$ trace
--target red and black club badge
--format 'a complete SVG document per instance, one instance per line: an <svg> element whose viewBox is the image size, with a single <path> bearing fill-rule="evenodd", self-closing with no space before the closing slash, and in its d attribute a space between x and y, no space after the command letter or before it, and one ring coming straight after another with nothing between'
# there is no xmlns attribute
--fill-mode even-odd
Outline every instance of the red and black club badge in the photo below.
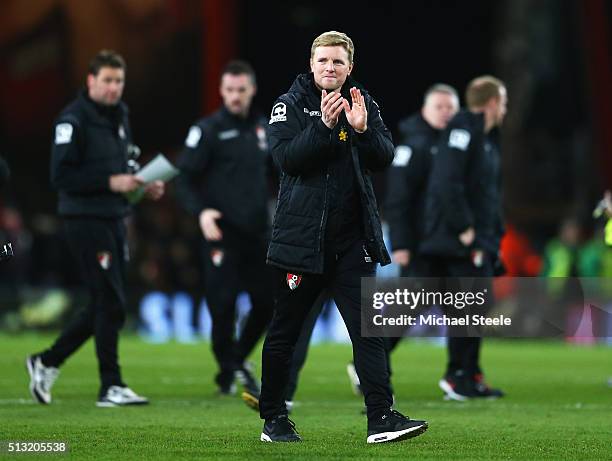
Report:
<svg viewBox="0 0 612 461"><path fill-rule="evenodd" d="M107 270L110 268L112 261L112 254L108 251L101 251L97 253L96 257L99 264L103 270Z"/></svg>
<svg viewBox="0 0 612 461"><path fill-rule="evenodd" d="M301 275L295 274L287 273L286 279L288 285L291 290L295 290L299 285L301 283L302 277Z"/></svg>

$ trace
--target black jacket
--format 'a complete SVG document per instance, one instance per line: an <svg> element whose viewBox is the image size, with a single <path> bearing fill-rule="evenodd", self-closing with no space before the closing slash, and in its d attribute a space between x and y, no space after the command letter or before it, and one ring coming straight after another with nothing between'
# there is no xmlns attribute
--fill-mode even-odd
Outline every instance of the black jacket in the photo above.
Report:
<svg viewBox="0 0 612 461"><path fill-rule="evenodd" d="M223 231L235 231L264 237L269 227L269 219L267 207L268 193L267 171L269 163L266 130L266 120L254 114L244 118L233 115L223 107L210 116L200 119L190 129L178 162L181 173L177 182L177 193L182 206L190 213L198 216L204 208L213 208L219 210L223 216L218 222Z"/></svg>
<svg viewBox="0 0 612 461"><path fill-rule="evenodd" d="M8 165L4 158L0 157L0 190L3 188L8 181L10 177L10 170Z"/></svg>
<svg viewBox="0 0 612 461"><path fill-rule="evenodd" d="M324 269L324 258L326 230L330 205L330 189L343 190L333 164L337 167L344 157L350 157L361 214L361 232L372 259L384 265L391 261L384 245L377 206L370 176L371 171L384 169L392 162L394 153L391 135L383 123L378 106L367 92L349 77L342 88L343 95L347 98L349 88L356 85L364 94L368 115L368 128L365 133L358 134L350 127L343 113L334 130L328 129L321 120L320 106L321 94L314 84L312 74L300 74L287 93L278 98L272 110L270 122L270 147L274 160L281 171L280 186L272 234L267 259L268 264L299 273L322 273Z"/></svg>
<svg viewBox="0 0 612 461"><path fill-rule="evenodd" d="M420 248L423 254L453 257L467 257L472 249L482 249L496 256L503 231L501 215L501 162L499 148L491 135L484 135L484 114L475 114L468 111L460 111L450 122L441 139L431 173L426 202L425 238ZM474 227L476 236L474 243L468 248L462 245L457 236L470 227Z"/></svg>
<svg viewBox="0 0 612 461"><path fill-rule="evenodd" d="M429 177L433 160L442 131L432 127L425 121L419 112L399 122L400 141L396 148L395 157L391 167L387 173L387 188L385 204L385 218L389 225L391 246L393 250L409 249L414 255L423 236L425 224L425 199Z"/></svg>
<svg viewBox="0 0 612 461"><path fill-rule="evenodd" d="M132 141L127 107L123 102L110 108L95 103L83 92L61 112L54 125L50 173L51 183L58 192L58 211L61 216L87 216L107 218L120 218L130 213L130 206L123 195L111 191L109 187L109 176L127 172L127 146Z"/></svg>

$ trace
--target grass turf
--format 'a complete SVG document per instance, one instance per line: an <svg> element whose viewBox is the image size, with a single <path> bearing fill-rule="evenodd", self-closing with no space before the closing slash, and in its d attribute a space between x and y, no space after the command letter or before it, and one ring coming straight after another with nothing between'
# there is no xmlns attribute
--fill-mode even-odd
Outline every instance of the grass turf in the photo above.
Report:
<svg viewBox="0 0 612 461"><path fill-rule="evenodd" d="M494 385L503 388L509 395L502 400L459 403L442 401L437 385L444 364L445 349L426 343L405 341L393 355L396 408L414 418L428 419L431 428L422 436L404 442L366 446L366 419L360 413L362 402L351 393L344 367L352 354L348 345L317 345L311 349L296 398L298 402L292 416L304 441L299 444L265 444L259 441L262 421L236 397L216 397L212 378L215 366L207 343L150 345L132 336L125 336L120 344L124 378L134 390L152 399L148 407L95 408L98 380L91 341L65 364L53 390L54 402L49 407L31 403L24 363L25 354L45 348L53 337L32 334L17 336L0 335L0 441L67 441L70 447L69 458L86 459L168 459L277 460L376 459L612 459L612 389L606 386L607 375L612 375L612 349L604 347L577 347L557 342L487 341L483 350L483 363ZM3 453L1 459L29 459L28 455L10 455ZM51 455L32 455L33 460ZM253 360L259 363L259 351Z"/></svg>

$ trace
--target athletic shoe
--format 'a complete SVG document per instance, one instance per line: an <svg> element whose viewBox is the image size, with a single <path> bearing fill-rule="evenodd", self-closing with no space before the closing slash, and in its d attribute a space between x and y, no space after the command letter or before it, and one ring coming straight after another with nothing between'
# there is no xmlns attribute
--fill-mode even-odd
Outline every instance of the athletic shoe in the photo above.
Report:
<svg viewBox="0 0 612 461"><path fill-rule="evenodd" d="M29 386L30 392L35 401L42 404L50 404L52 400L51 389L59 374L59 368L44 366L39 356L28 356L26 359L26 367L30 377L30 382Z"/></svg>
<svg viewBox="0 0 612 461"><path fill-rule="evenodd" d="M248 407L252 409L257 412L259 412L259 402L260 394L255 394L246 390L241 393L242 399ZM294 401L285 401L286 408L288 415L293 411Z"/></svg>
<svg viewBox="0 0 612 461"><path fill-rule="evenodd" d="M302 440L295 428L295 424L289 419L287 415L280 415L270 419L266 419L260 438L261 441L268 442L298 442Z"/></svg>
<svg viewBox="0 0 612 461"><path fill-rule="evenodd" d="M235 376L235 371L227 371L225 370L218 373L215 377L215 382L218 387L217 393L221 396L230 396L236 394L236 385L234 384Z"/></svg>
<svg viewBox="0 0 612 461"><path fill-rule="evenodd" d="M243 386L244 390L252 394L259 396L260 392L260 383L255 377L253 373L253 368L252 364L245 362L242 366L237 368L235 371L235 377L238 382Z"/></svg>
<svg viewBox="0 0 612 461"><path fill-rule="evenodd" d="M241 394L242 399L247 406L255 411L259 412L259 402L260 394L258 391L257 393L249 391L250 390L246 389Z"/></svg>
<svg viewBox="0 0 612 461"><path fill-rule="evenodd" d="M123 387L114 385L109 387L104 395L100 397L96 403L96 407L112 407L134 405L144 405L150 403L147 398L138 395L128 387Z"/></svg>
<svg viewBox="0 0 612 461"><path fill-rule="evenodd" d="M468 387L465 377L461 371L451 375L447 375L440 380L438 384L444 393L444 400L467 401L472 392Z"/></svg>
<svg viewBox="0 0 612 461"><path fill-rule="evenodd" d="M346 368L350 383L354 394L358 396L363 396L363 393L361 389L359 377L357 373L353 362L348 363Z"/></svg>
<svg viewBox="0 0 612 461"><path fill-rule="evenodd" d="M496 399L504 396L503 390L491 388L485 382L483 374L475 374L473 378L469 384L471 388L470 391L470 397Z"/></svg>
<svg viewBox="0 0 612 461"><path fill-rule="evenodd" d="M225 386L219 386L217 390L217 395L222 396L235 396L237 391L236 385L233 383L229 384L231 385Z"/></svg>
<svg viewBox="0 0 612 461"><path fill-rule="evenodd" d="M426 431L428 427L428 422L420 420L412 420L395 410L390 409L381 416L373 420L368 421L367 443L381 443L395 441L399 441L418 436Z"/></svg>

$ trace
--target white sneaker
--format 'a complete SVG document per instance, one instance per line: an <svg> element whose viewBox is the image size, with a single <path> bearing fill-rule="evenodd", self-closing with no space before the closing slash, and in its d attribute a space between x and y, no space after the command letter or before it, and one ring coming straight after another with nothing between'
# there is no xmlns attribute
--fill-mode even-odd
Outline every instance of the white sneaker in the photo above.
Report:
<svg viewBox="0 0 612 461"><path fill-rule="evenodd" d="M355 395L359 396L363 395L360 384L360 380L355 368L354 364L355 363L351 362L347 364L347 372L352 389Z"/></svg>
<svg viewBox="0 0 612 461"><path fill-rule="evenodd" d="M96 403L96 407L112 407L132 405L144 405L150 403L147 398L138 395L128 387L123 387L114 385L109 387L105 395L98 399Z"/></svg>
<svg viewBox="0 0 612 461"><path fill-rule="evenodd" d="M35 401L42 404L50 404L52 400L51 389L59 374L59 369L54 367L48 367L44 366L39 356L28 356L26 359L26 364L27 370L30 376L30 380L29 389L31 394Z"/></svg>

